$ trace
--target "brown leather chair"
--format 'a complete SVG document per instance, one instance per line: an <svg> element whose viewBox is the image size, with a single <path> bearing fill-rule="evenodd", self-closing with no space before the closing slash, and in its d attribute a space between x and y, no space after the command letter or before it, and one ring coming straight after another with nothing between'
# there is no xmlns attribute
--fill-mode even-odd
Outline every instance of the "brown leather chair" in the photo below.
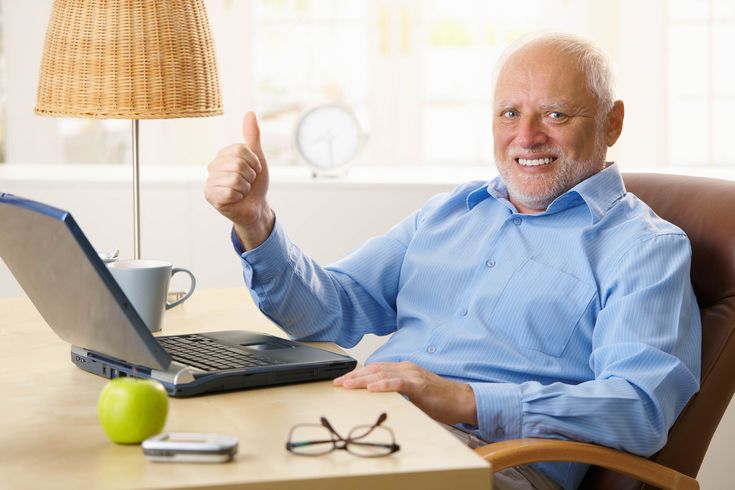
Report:
<svg viewBox="0 0 735 490"><path fill-rule="evenodd" d="M493 472L516 465L545 461L576 461L592 465L579 488L610 489L646 489L646 483L660 488L683 489L699 489L696 477L712 437L735 391L735 182L714 179L657 174L630 174L623 175L627 189L648 204L658 215L682 228L690 238L693 252L691 278L701 312L703 333L701 389L689 402L669 432L668 441L663 449L648 459L592 444L544 439L522 439L499 442L479 448L475 451L493 464Z"/></svg>

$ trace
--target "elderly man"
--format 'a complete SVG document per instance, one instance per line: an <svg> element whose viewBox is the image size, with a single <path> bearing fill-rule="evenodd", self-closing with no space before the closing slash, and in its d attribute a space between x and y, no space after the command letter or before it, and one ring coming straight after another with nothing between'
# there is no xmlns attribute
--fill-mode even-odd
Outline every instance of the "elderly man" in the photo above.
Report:
<svg viewBox="0 0 735 490"><path fill-rule="evenodd" d="M209 202L234 224L232 240L241 257L245 279L260 309L294 337L311 340L330 340L347 347L355 345L364 334L394 335L368 359L366 366L335 380L340 387L400 392L437 421L447 424L473 444L525 436L589 441L647 456L664 446L669 428L699 385L700 319L689 278L690 248L684 232L657 217L643 202L626 192L617 165L605 163L607 147L614 145L622 130L624 103L614 99L611 69L604 55L586 40L562 34L547 34L518 45L499 65L494 96L493 134L499 179L462 185L452 192L435 197L384 235L371 239L358 250L329 267L320 267L290 242L267 202L268 171L254 114L246 114L243 125L245 143L224 148L210 164L205 194ZM493 478L497 488L576 488L587 467L569 463L551 463L516 468Z"/></svg>

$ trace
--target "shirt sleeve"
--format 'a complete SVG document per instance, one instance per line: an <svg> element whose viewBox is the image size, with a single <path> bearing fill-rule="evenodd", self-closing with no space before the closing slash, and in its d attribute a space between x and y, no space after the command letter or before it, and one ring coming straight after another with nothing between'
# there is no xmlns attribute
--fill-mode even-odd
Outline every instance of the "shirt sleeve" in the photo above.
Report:
<svg viewBox="0 0 735 490"><path fill-rule="evenodd" d="M668 431L687 402L699 390L701 347L701 324L696 301L690 283L690 248L686 236L679 234L666 234L648 238L633 244L610 269L609 274L600 284L600 300L602 304L594 328L589 366L595 379L578 384L525 382L520 384L500 383L471 383L477 399L478 435L489 441L522 437L556 438L591 442L645 456L655 453L665 444Z"/></svg>
<svg viewBox="0 0 735 490"><path fill-rule="evenodd" d="M278 220L270 236L257 248L243 252L238 240L233 236L233 243L241 258L244 278L259 309L291 336L303 340L333 341L344 347L354 346L367 332L383 336L396 330L396 301L400 272L407 246L415 232L418 211L405 219L384 235L370 239L356 251L329 267L322 267L290 241Z"/></svg>

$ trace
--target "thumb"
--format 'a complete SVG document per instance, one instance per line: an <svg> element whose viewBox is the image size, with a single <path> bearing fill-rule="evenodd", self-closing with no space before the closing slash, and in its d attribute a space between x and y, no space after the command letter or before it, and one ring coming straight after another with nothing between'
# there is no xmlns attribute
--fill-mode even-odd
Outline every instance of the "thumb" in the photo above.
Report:
<svg viewBox="0 0 735 490"><path fill-rule="evenodd" d="M266 165L265 157L260 142L260 129L254 112L247 112L244 116L242 130L245 144L254 152L259 159L262 165Z"/></svg>

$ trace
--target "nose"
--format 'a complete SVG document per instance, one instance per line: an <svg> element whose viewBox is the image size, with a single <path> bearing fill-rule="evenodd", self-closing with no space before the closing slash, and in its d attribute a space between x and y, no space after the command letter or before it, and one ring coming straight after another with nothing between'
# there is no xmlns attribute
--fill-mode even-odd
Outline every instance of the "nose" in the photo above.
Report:
<svg viewBox="0 0 735 490"><path fill-rule="evenodd" d="M542 123L538 117L523 117L520 121L517 127L516 142L518 145L524 148L532 148L536 146L545 144L548 138Z"/></svg>

